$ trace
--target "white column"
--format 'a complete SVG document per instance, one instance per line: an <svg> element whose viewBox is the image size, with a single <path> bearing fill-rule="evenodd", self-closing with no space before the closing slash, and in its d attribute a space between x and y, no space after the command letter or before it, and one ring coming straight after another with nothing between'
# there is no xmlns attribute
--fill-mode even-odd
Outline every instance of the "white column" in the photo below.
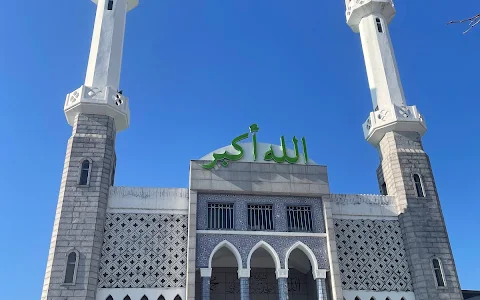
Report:
<svg viewBox="0 0 480 300"><path fill-rule="evenodd" d="M127 8L129 0L113 0L113 8L109 10L109 0L98 0L96 16L91 46L90 54L85 81L85 86L103 88L108 87L117 90L119 85L123 50Z"/></svg>

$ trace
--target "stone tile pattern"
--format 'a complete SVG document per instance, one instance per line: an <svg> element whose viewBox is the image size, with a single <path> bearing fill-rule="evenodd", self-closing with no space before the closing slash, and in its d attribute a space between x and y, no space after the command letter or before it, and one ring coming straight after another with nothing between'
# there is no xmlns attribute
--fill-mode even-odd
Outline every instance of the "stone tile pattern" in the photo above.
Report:
<svg viewBox="0 0 480 300"><path fill-rule="evenodd" d="M229 241L231 243L237 248L241 255L243 267L246 268L247 266L248 255L252 248L260 241L264 241L274 248L279 257L282 268L284 269L286 253L290 247L298 241L302 242L312 250L317 259L319 269L329 269L329 267L326 247L326 238L316 237L290 236L292 237L282 236L245 235L232 235L210 234L197 234L197 268L207 268L209 257L216 245L225 240Z"/></svg>
<svg viewBox="0 0 480 300"><path fill-rule="evenodd" d="M97 115L78 114L75 120L72 135L68 142L56 213L41 300L63 300L67 298L74 300L94 300L97 287L99 265L103 239L103 232L109 189L111 181L111 171L114 166L115 156L114 149L116 132L113 118ZM73 249L77 250L80 254L75 285L62 285L66 260L66 253ZM81 161L88 158L92 161L90 180L88 186L78 186Z"/></svg>
<svg viewBox="0 0 480 300"><path fill-rule="evenodd" d="M185 287L186 283L187 251L187 216L178 214L136 214L108 213L105 226L104 240L100 265L99 288L172 288Z"/></svg>
<svg viewBox="0 0 480 300"><path fill-rule="evenodd" d="M288 279L286 278L278 278L278 299L281 300L288 300Z"/></svg>
<svg viewBox="0 0 480 300"><path fill-rule="evenodd" d="M249 300L249 278L240 278L240 300Z"/></svg>
<svg viewBox="0 0 480 300"><path fill-rule="evenodd" d="M201 280L201 299L204 300L210 300L211 280L211 278L209 277L202 277Z"/></svg>
<svg viewBox="0 0 480 300"><path fill-rule="evenodd" d="M340 266L343 289L350 290L395 291L412 291L412 283L400 228L399 221L373 220L349 220L334 219L336 238L337 250Z"/></svg>
<svg viewBox="0 0 480 300"><path fill-rule="evenodd" d="M378 148L381 160L381 164L377 171L380 186L385 181L389 195L394 196L399 213L399 220L412 275L413 287L417 300L442 299L461 300L462 296L453 256L441 208L429 158L425 152L420 137L417 133L397 132L388 132L380 142ZM442 261L445 273L447 288L440 289L436 287L430 260L434 256L439 257ZM413 180L414 173L420 174L423 181L426 197L422 198L417 198Z"/></svg>
<svg viewBox="0 0 480 300"><path fill-rule="evenodd" d="M208 203L234 203L234 212L235 230L240 231L244 231L248 230L248 204L269 204L273 205L274 213L274 231L288 232L287 221L287 206L291 205L306 206L310 206L312 210L313 222L313 232L320 233L325 233L325 225L321 198L296 197L286 196L266 196L246 195L224 194L198 194L197 230L204 230L208 229Z"/></svg>
<svg viewBox="0 0 480 300"><path fill-rule="evenodd" d="M314 196L318 196L329 194L328 180L327 171L325 166L313 165L268 163L250 162L232 162L226 167L218 167L218 169L206 170L202 166L210 161L192 161L190 167L190 188L199 192L208 192L214 190L218 192L230 193L231 192L249 194L266 194L279 193L289 195Z"/></svg>
<svg viewBox="0 0 480 300"><path fill-rule="evenodd" d="M326 283L325 279L319 278L320 279L316 279L317 291L317 299L320 300L326 300L328 299L327 294L327 290Z"/></svg>

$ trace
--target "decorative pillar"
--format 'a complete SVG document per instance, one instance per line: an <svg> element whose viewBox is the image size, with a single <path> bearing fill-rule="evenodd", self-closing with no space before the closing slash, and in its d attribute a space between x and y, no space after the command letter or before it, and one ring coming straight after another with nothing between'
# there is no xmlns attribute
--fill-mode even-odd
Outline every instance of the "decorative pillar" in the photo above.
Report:
<svg viewBox="0 0 480 300"><path fill-rule="evenodd" d="M318 269L313 271L313 276L316 283L317 289L317 299L320 300L328 300L327 296L326 279L326 270L320 269Z"/></svg>
<svg viewBox="0 0 480 300"><path fill-rule="evenodd" d="M238 277L240 281L240 300L249 300L249 283L250 273L250 269L239 269L238 272Z"/></svg>
<svg viewBox="0 0 480 300"><path fill-rule="evenodd" d="M200 269L200 273L202 280L201 293L202 297L201 300L210 300L210 285L212 269L210 268L202 268Z"/></svg>
<svg viewBox="0 0 480 300"><path fill-rule="evenodd" d="M278 287L279 295L278 299L281 300L287 300L289 299L288 292L288 269L277 269L276 272L276 276L278 283Z"/></svg>

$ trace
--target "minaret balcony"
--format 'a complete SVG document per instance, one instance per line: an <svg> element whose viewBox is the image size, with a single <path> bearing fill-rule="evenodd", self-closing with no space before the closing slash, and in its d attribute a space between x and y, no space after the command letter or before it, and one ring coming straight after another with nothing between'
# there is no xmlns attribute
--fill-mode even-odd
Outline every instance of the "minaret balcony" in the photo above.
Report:
<svg viewBox="0 0 480 300"><path fill-rule="evenodd" d="M107 115L114 118L117 132L128 128L130 115L128 103L129 99L120 92L111 88L98 88L82 86L66 96L64 108L65 114L68 122L72 127L74 124L76 115L80 113L87 114Z"/></svg>
<svg viewBox="0 0 480 300"><path fill-rule="evenodd" d="M401 107L392 104L370 113L369 117L363 125L364 135L368 142L375 146L377 145L387 132L395 131L400 132L417 132L422 136L427 130L425 121L423 117L419 112L415 106L403 106Z"/></svg>
<svg viewBox="0 0 480 300"><path fill-rule="evenodd" d="M359 32L359 25L363 18L373 14L382 15L385 19L388 25L394 17L396 13L396 11L392 0L350 0L349 4L346 11L347 24L351 27L354 32Z"/></svg>

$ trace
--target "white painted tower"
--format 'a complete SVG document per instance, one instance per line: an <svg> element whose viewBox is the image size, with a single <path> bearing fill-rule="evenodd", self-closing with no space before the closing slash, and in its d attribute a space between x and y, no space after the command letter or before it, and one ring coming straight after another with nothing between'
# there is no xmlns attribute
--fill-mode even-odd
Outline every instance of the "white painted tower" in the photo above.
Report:
<svg viewBox="0 0 480 300"><path fill-rule="evenodd" d="M389 0L345 0L347 9L346 13L347 23L353 31L360 33L366 68L373 105L373 111L363 126L365 137L372 144L377 144L386 132L393 130L405 130L418 132L422 136L426 130L425 122L415 106L408 106L405 97L389 32L388 25L392 20L396 13L393 2Z"/></svg>
<svg viewBox="0 0 480 300"><path fill-rule="evenodd" d="M80 88L67 95L64 109L68 122L73 128L68 142L57 207L41 299L46 300L95 300L99 276L101 252L109 190L114 181L116 161L115 146L116 133L127 128L129 124L128 99L119 90L120 74L126 17L127 12L138 5L138 0L93 0L98 5L97 10L90 54L85 82Z"/></svg>
<svg viewBox="0 0 480 300"><path fill-rule="evenodd" d="M100 113L114 118L117 131L125 130L129 125L129 115L128 98L121 94L119 88L126 20L127 12L135 8L138 4L138 0L91 0L97 4L97 9L90 53L85 81L85 84L73 92L67 95L65 106L65 114L70 125L73 125L74 119L78 113L93 114Z"/></svg>
<svg viewBox="0 0 480 300"><path fill-rule="evenodd" d="M421 138L426 131L425 121L415 106L408 106L405 97L394 53L388 26L396 12L392 0L345 0L347 24L356 32L360 33L369 85L374 109L363 126L365 137L379 152L381 163L377 170L377 175L381 192L393 197L395 204L412 280L413 290L416 300L436 300L440 299L463 300L454 260L429 158L423 148ZM438 269L442 267L446 274L439 276Z"/></svg>

